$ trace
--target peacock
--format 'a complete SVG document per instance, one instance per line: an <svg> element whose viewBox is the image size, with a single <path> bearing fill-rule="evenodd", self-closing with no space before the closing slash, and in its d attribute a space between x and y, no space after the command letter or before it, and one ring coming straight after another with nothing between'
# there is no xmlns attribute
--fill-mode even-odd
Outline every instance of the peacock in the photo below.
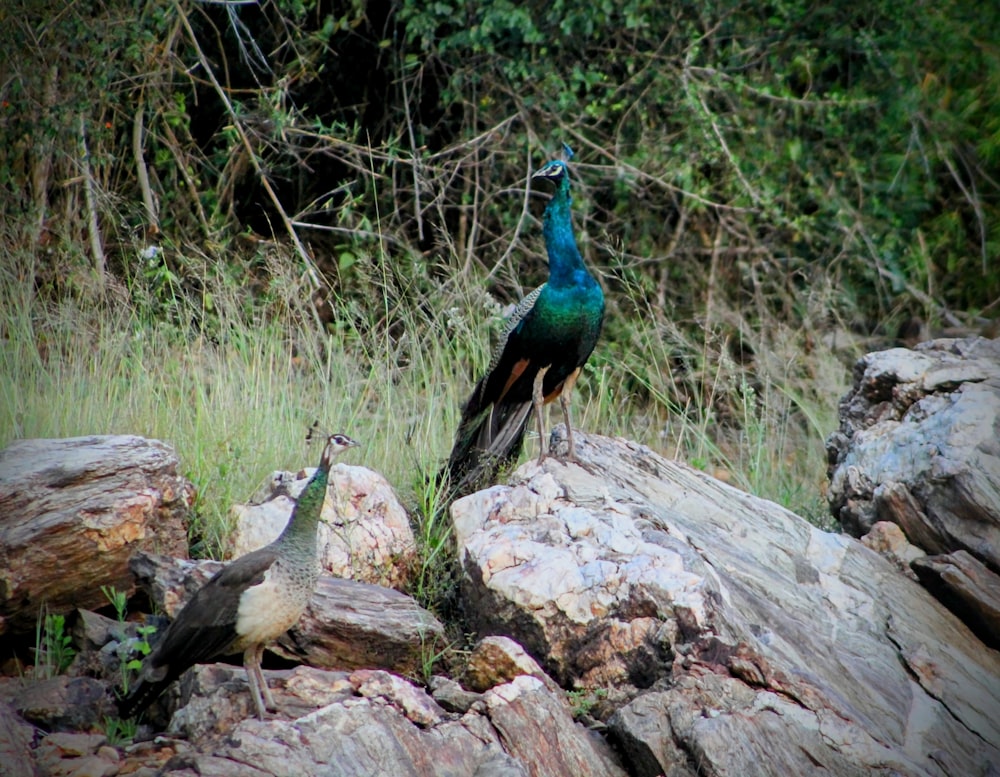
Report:
<svg viewBox="0 0 1000 777"><path fill-rule="evenodd" d="M524 434L533 411L536 416L540 441L539 463L545 459L547 451L543 406L559 397L566 428L569 460L575 459L569 400L576 380L599 339L605 310L603 290L584 264L576 242L572 223L569 167L572 151L565 145L566 159L553 159L532 175L532 181L547 181L555 187L543 215L543 234L548 258L549 280L524 298L508 318L485 375L478 381L463 408L452 451L444 470L454 497L493 483L499 471L514 462L521 451Z"/></svg>
<svg viewBox="0 0 1000 777"><path fill-rule="evenodd" d="M258 718L264 719L265 708L273 710L275 705L260 666L264 647L296 623L308 604L319 575L316 534L334 457L359 443L343 434L328 435L318 468L304 488L281 535L268 546L251 552L231 562L204 584L180 611L142 664L138 681L118 705L121 718L132 717L146 708L190 666L241 652Z"/></svg>

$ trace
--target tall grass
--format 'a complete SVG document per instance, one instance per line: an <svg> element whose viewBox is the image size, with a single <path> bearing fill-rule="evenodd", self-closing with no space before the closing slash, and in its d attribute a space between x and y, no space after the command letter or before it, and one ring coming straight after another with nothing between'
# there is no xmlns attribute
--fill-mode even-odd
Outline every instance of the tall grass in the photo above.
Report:
<svg viewBox="0 0 1000 777"><path fill-rule="evenodd" d="M131 296L78 300L70 294L52 303L34 289L31 271L14 271L31 263L9 255L0 260L0 326L0 447L18 438L130 433L163 439L177 450L183 472L197 487L198 501L192 535L204 540L206 555L224 552L230 505L247 499L272 470L313 465L316 454L304 445L306 431L315 419L326 429L346 431L363 444L350 460L380 470L406 493L417 480L416 473L432 470L449 442L463 381L456 380L451 339L433 334L434 321L418 320L419 310L393 310L393 316L409 316L405 326L413 343L403 367L399 344L362 342L353 321L336 321L321 331L313 317L282 302L283 316L266 310L247 316L247 301L235 292L212 288L216 325L211 333L152 321Z"/></svg>
<svg viewBox="0 0 1000 777"><path fill-rule="evenodd" d="M18 438L130 433L162 439L173 445L199 495L191 535L203 544L196 552L217 557L225 552L231 504L246 500L273 469L311 466L315 453L304 446L305 432L315 419L328 429L343 430L363 442L350 461L382 471L413 510L425 563L416 586L425 601L443 597L438 573L450 562L448 522L430 476L447 456L462 401L488 359L498 310L472 274L450 278L432 294L426 289L390 294L378 275L367 279L371 305L336 299L331 301L332 320L319 327L302 280L290 271L270 277L266 304L255 303L241 286L206 280L197 304L171 295L172 314L165 317L141 282L115 290L96 301L93 294L45 295L34 287L31 259L7 251L0 273L0 446ZM821 490L826 468L821 440L834 428L836 401L843 392L848 371L829 351L803 349L808 333L750 326L735 313L736 326L684 330L660 312L647 308L629 319L620 316L589 364L574 396L574 419L581 429L629 437L821 521ZM736 362L726 332L738 332L754 355L751 366ZM524 457L534 455L536 440L529 436Z"/></svg>

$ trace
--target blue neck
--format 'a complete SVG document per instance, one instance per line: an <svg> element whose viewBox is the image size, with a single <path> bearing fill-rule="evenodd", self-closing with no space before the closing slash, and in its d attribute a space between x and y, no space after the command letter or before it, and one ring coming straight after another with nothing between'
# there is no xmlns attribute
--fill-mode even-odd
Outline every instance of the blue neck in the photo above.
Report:
<svg viewBox="0 0 1000 777"><path fill-rule="evenodd" d="M568 176L564 176L558 183L554 194L545 209L543 216L543 233L549 261L549 285L558 287L573 285L580 282L580 274L589 277L576 243L571 220L571 209L570 184Z"/></svg>

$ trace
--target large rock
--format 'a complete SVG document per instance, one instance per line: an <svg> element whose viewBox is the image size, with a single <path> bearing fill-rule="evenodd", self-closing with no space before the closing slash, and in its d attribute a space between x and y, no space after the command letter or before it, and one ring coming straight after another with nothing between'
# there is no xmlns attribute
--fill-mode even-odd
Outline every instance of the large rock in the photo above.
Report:
<svg viewBox="0 0 1000 777"><path fill-rule="evenodd" d="M827 440L831 480L828 496L832 512L846 531L859 537L885 521L897 524L911 543L938 561L915 561L913 567L925 585L994 648L1000 643L995 626L1000 608L1000 354L1000 340L971 339L924 342L912 350L902 348L868 354L856 364L853 387L840 404L840 429Z"/></svg>
<svg viewBox="0 0 1000 777"><path fill-rule="evenodd" d="M831 464L829 496L831 509L845 530L857 537L867 533L877 520L900 524L910 542L933 555L965 549L996 572L1000 572L1000 340L973 339L924 342L913 350L900 348L867 354L855 366L853 388L841 402L840 429L826 442Z"/></svg>
<svg viewBox="0 0 1000 777"><path fill-rule="evenodd" d="M966 626L895 565L850 537L822 532L778 505L753 497L633 443L582 434L575 436L579 466L553 460L521 466L509 486L496 486L454 503L452 512L464 574L466 609L482 632L510 635L566 686L612 685L634 697L608 723L628 757L631 774L716 775L812 774L822 766L828 774L896 773L904 775L983 774L1000 767L1000 655L984 646Z"/></svg>
<svg viewBox="0 0 1000 777"><path fill-rule="evenodd" d="M5 701L0 701L0 761L6 770L5 774L11 777L33 777L36 773L33 763L32 753L38 731L17 714L12 706Z"/></svg>
<svg viewBox="0 0 1000 777"><path fill-rule="evenodd" d="M1000 650L1000 578L966 551L956 551L955 553L919 558L911 562L911 567L925 586L946 606L954 612L990 647Z"/></svg>
<svg viewBox="0 0 1000 777"><path fill-rule="evenodd" d="M172 730L188 739L193 751L165 765L161 774L221 777L237 774L267 776L334 774L344 777L391 775L401 777L471 777L626 777L606 742L573 721L565 701L535 677L521 676L487 691L473 709L463 714L449 713L421 688L397 676L381 671L332 672L303 667L283 673L271 684L279 710L276 719L262 721L246 716L250 709L238 670L224 665L210 665L189 672L184 705L173 718Z"/></svg>
<svg viewBox="0 0 1000 777"><path fill-rule="evenodd" d="M329 488L318 530L318 553L322 568L332 575L392 587L405 585L415 558L416 547L408 516L386 479L370 469L341 463L331 469ZM273 472L268 484L257 493L250 504L234 506L235 525L232 541L232 556L237 557L264 546L276 539L287 523L296 500L315 470L306 469L298 473Z"/></svg>
<svg viewBox="0 0 1000 777"><path fill-rule="evenodd" d="M194 488L178 471L178 460L172 448L161 442L134 436L95 436L64 439L18 440L0 453L0 632L33 632L42 606L55 613L66 613L77 607L98 608L107 605L102 585L126 591L134 590L127 562L136 549L187 557L186 521L194 498Z"/></svg>

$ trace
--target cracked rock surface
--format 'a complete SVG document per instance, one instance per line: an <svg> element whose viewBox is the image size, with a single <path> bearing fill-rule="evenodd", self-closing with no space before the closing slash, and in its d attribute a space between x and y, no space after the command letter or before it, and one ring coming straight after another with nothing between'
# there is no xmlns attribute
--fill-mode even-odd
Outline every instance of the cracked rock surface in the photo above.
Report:
<svg viewBox="0 0 1000 777"><path fill-rule="evenodd" d="M511 485L493 487L454 503L453 512L467 598L482 633L506 634L525 647L564 687L615 687L627 699L606 723L632 775L680 775L855 774L940 775L985 774L1000 767L1000 657L896 564L848 536L823 532L774 503L757 499L629 441L579 434L575 443L579 465L549 459L520 467Z"/></svg>
<svg viewBox="0 0 1000 777"><path fill-rule="evenodd" d="M901 348L867 354L855 364L853 387L840 403L840 428L827 439L830 473L829 504L844 530L855 536L878 534L885 537L884 525L897 524L910 548L904 552L913 574L990 647L1000 648L1000 393L1000 340L968 338L925 341L912 350Z"/></svg>

